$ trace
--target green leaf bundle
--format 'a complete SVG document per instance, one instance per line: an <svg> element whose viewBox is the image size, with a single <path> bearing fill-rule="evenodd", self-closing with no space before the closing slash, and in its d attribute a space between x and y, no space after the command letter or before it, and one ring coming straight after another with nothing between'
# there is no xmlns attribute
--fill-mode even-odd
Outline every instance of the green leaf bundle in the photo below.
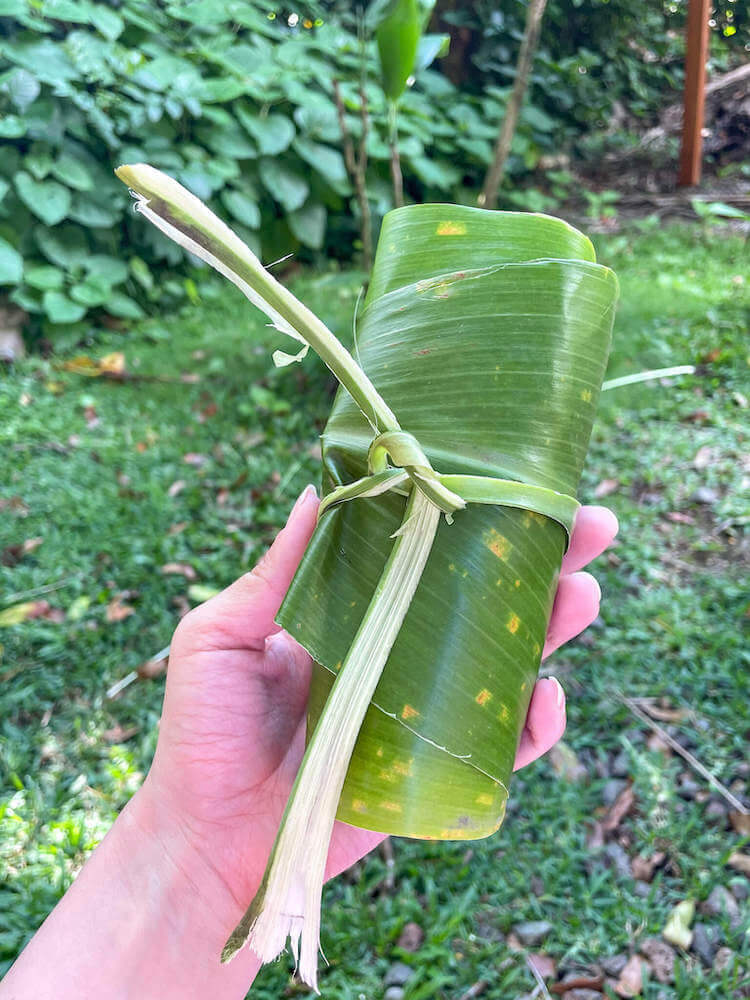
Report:
<svg viewBox="0 0 750 1000"><path fill-rule="evenodd" d="M558 219L445 205L410 206L386 216L356 343L356 361L315 317L268 273L249 249L195 197L156 170L140 165L117 171L138 197L138 209L168 235L219 270L270 316L276 328L306 345L294 358L276 351L277 364L300 360L310 345L342 383L323 436L323 495L318 526L277 619L311 654L316 664L309 706L308 744L259 893L226 945L222 958L228 961L247 941L265 962L274 959L289 940L303 980L316 989L320 896L333 819L388 833L435 839L473 839L493 833L503 820L515 752L538 669L562 557L577 509L576 494L609 352L618 283L610 270L597 264L589 240Z"/></svg>

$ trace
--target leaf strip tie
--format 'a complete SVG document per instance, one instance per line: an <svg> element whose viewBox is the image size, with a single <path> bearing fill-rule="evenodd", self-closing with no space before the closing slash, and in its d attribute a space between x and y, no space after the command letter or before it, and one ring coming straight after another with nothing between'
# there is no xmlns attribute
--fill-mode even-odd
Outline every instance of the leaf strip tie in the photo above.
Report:
<svg viewBox="0 0 750 1000"><path fill-rule="evenodd" d="M555 520L565 529L569 543L576 514L580 505L574 497L551 489L517 481L491 477L455 474L439 474L433 468L417 439L404 430L386 432L373 439L368 452L368 475L333 490L321 501L318 518L345 501L376 496L388 491L409 494L409 482L443 512L450 524L454 512L465 507L467 503L479 503L523 509ZM388 466L389 457L395 466Z"/></svg>

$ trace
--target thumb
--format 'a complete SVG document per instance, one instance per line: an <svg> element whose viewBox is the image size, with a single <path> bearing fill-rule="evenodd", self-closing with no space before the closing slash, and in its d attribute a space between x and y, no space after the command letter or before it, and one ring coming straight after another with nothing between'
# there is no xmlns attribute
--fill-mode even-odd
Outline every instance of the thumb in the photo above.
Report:
<svg viewBox="0 0 750 1000"><path fill-rule="evenodd" d="M251 572L245 574L218 595L192 611L181 621L175 640L184 652L203 652L230 649L263 649L267 637L280 631L274 620L316 525L318 501L314 486L309 485L298 498L285 525L268 550Z"/></svg>

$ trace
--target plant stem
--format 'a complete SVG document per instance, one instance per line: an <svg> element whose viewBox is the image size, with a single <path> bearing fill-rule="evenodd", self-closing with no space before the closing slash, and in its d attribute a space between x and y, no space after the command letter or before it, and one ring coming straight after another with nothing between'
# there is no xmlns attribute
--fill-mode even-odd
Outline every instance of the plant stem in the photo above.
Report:
<svg viewBox="0 0 750 1000"><path fill-rule="evenodd" d="M322 321L271 275L242 240L197 198L169 176L144 164L120 166L115 173L137 194L139 211L173 240L208 263L239 287L250 300L270 316L277 328L312 347L352 397L372 426L380 430L400 428L397 419L359 365Z"/></svg>
<svg viewBox="0 0 750 1000"><path fill-rule="evenodd" d="M518 119L526 91L541 28L541 24L547 0L529 0L525 29L519 53L514 84L494 150L493 160L488 170L482 192L478 199L478 206L489 209L496 208L498 191L503 175L505 164L512 145Z"/></svg>
<svg viewBox="0 0 750 1000"><path fill-rule="evenodd" d="M404 206L403 187L403 181L398 144L397 111L396 101L390 101L388 113L391 174L394 194L394 206L398 208Z"/></svg>
<svg viewBox="0 0 750 1000"><path fill-rule="evenodd" d="M228 940L221 959L228 962L247 942L264 962L273 961L284 948L288 937L303 981L317 991L317 955L319 948L320 902L330 840L341 793L354 747L369 704L424 570L439 523L440 511L417 488L413 488L406 505L401 532L397 534L388 560L357 633L340 670L303 758L258 895Z"/></svg>
<svg viewBox="0 0 750 1000"><path fill-rule="evenodd" d="M362 135L360 139L358 154L355 154L352 137L345 118L345 110L338 81L334 80L333 85L339 125L341 131L345 164L354 188L360 212L360 223L362 246L362 264L368 278L372 267L372 228L370 207L366 189L366 169L367 161L366 146L369 121L364 86L360 86L360 112L362 123Z"/></svg>

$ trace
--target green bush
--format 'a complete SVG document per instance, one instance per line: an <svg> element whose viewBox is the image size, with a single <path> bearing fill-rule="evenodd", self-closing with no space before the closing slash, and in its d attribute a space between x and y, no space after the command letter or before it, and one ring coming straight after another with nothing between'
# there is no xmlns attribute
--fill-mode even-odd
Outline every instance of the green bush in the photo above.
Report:
<svg viewBox="0 0 750 1000"><path fill-rule="evenodd" d="M146 161L172 174L229 220L251 246L269 260L293 250L304 255L321 250L347 259L356 247L359 229L340 145L332 80L339 79L351 133L360 134L359 81L364 59L370 115L368 184L376 218L391 207L386 103L376 77L375 45L359 43L355 16L345 9L322 18L268 14L268 6L254 0L129 0L108 4L85 0L0 0L0 285L49 338L60 338L60 327L103 312L126 320L140 316L142 302L185 295L184 282L164 275L185 275L185 255L150 227L132 224L128 195L111 172L121 162ZM502 91L463 98L437 70L422 68L402 100L399 130L407 194L416 199L456 200L480 182L505 105ZM527 115L516 146L530 162L552 143L551 118ZM439 47L428 37L421 61L430 62Z"/></svg>

